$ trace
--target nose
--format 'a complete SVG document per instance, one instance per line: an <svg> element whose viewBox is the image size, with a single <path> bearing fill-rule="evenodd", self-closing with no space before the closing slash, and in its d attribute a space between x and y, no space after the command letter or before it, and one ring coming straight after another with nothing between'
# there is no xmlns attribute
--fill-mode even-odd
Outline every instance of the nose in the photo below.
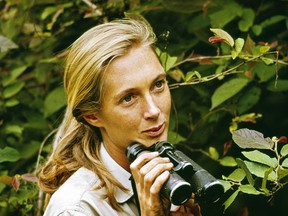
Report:
<svg viewBox="0 0 288 216"><path fill-rule="evenodd" d="M152 96L150 95L145 98L145 104L146 104L144 112L144 118L147 119L155 119L159 117L160 111L159 107L158 106L155 102Z"/></svg>

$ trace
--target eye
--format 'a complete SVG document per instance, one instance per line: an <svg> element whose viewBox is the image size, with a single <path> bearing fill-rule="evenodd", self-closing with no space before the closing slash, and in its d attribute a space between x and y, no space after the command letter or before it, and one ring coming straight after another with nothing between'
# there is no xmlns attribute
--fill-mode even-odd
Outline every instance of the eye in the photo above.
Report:
<svg viewBox="0 0 288 216"><path fill-rule="evenodd" d="M132 99L132 95L130 94L128 95L126 95L122 100L122 101L127 103L131 101Z"/></svg>
<svg viewBox="0 0 288 216"><path fill-rule="evenodd" d="M135 95L131 93L126 95L121 99L121 101L120 102L124 105L128 105L132 103L133 103L135 96Z"/></svg>
<svg viewBox="0 0 288 216"><path fill-rule="evenodd" d="M165 82L164 78L163 80L159 80L155 82L155 85L156 89L162 89L164 86Z"/></svg>

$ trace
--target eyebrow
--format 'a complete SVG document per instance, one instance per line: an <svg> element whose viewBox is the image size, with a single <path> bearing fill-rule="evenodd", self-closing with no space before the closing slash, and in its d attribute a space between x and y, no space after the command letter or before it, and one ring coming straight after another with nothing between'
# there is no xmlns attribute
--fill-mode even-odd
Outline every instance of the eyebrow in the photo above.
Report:
<svg viewBox="0 0 288 216"><path fill-rule="evenodd" d="M115 99L121 98L123 96L135 90L135 88L127 88L129 89L124 89L126 90L122 91L114 96ZM165 78L166 80L167 75L166 73L162 73L158 75L152 80L152 84L153 83L160 79L164 79Z"/></svg>

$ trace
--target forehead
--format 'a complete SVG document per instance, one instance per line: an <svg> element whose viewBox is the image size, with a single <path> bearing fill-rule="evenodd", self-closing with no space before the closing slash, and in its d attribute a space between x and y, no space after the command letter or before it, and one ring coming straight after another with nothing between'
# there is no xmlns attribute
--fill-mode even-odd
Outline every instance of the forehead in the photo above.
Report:
<svg viewBox="0 0 288 216"><path fill-rule="evenodd" d="M124 55L113 60L108 67L106 71L104 83L104 88L111 93L113 92L114 94L122 91L128 88L133 88L140 87L147 83L151 82L153 80L161 74L165 74L164 70L158 58L155 53L151 47L141 46L132 47L127 54Z"/></svg>

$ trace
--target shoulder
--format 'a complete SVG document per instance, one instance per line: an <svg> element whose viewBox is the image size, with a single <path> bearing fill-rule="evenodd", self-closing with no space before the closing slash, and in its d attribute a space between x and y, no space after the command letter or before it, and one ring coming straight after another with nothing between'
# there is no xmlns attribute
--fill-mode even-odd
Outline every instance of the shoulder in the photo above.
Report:
<svg viewBox="0 0 288 216"><path fill-rule="evenodd" d="M96 199L100 200L104 189L96 190L95 189L100 183L99 177L91 171L85 168L80 168L53 194L45 211L45 216L56 215L62 216L75 215L83 216L86 215L97 215L97 208L94 204Z"/></svg>

